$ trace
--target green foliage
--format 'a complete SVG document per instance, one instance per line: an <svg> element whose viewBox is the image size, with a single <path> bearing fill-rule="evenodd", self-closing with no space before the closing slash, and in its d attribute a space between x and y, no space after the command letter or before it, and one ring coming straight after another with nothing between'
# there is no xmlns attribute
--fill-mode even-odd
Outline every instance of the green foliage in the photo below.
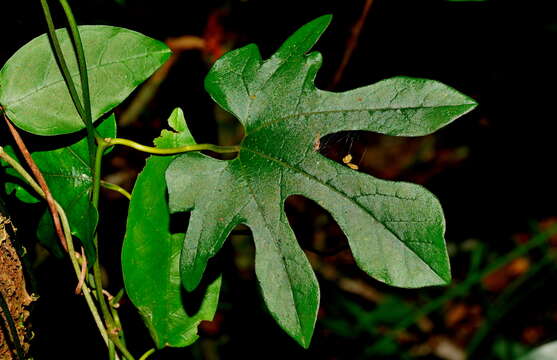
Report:
<svg viewBox="0 0 557 360"><path fill-rule="evenodd" d="M170 218L166 196L166 182L162 175L175 156L162 157L151 156L137 180L132 195L128 217L127 229L122 252L122 267L127 294L142 315L158 348L168 346L179 347L188 346L197 339L197 326L201 320L211 320L216 310L220 288L220 277L208 286L202 305L195 315L189 315L184 306L179 269L179 262L184 234L171 234L170 229ZM177 133L164 130L159 138L154 141L159 148L169 148L194 144L195 143L188 130L181 110L176 109L169 119L169 124Z"/></svg>
<svg viewBox="0 0 557 360"><path fill-rule="evenodd" d="M122 254L123 275L127 293L140 312L158 348L187 346L196 341L198 324L215 316L222 278L211 279L195 294L185 294L198 288L210 258L216 254L233 228L243 223L251 229L256 247L256 272L267 308L280 326L302 346L308 348L313 333L320 297L316 277L288 222L283 204L290 195L304 195L328 210L346 234L357 265L373 277L389 285L411 288L449 283L451 274L444 238L445 224L441 206L435 197L419 185L378 179L327 159L319 153L320 138L339 131L362 130L395 136L420 136L430 134L473 109L477 103L448 86L432 80L399 77L338 94L317 89L313 83L322 61L320 53L308 53L330 23L331 16L323 16L298 29L270 59L263 61L255 44L228 53L217 61L205 79L206 90L219 105L239 119L246 131L235 160L221 161L200 153L149 157L132 193ZM79 78L89 78L93 119L97 120L117 106L171 55L166 45L129 30L106 26L84 26L80 28L88 70L80 75L71 41L65 28L56 32L76 86ZM47 37L43 34L20 49L0 71L0 102L8 117L21 129L40 135L59 135L75 132L84 128L55 60ZM95 241L100 163L91 164L94 130L89 136L53 150L35 152L31 155L43 173L53 195L68 216L72 233L82 241L90 264L94 263L92 275L107 332L115 331L115 318L106 310ZM173 153L191 151L195 143L179 108L168 118L172 131L163 130L153 149L125 139L103 139L116 137L116 122L113 115L97 126L97 160L108 144L122 144L148 152ZM350 309L362 322L374 323L389 313L389 319L404 316L407 311L394 302L372 316L362 317L358 309ZM51 248L58 247L48 212L41 219L37 236ZM186 235L170 230L171 213L192 211ZM29 203L37 200L20 187L8 184L5 189ZM204 297L195 313L187 306L187 299L196 294ZM124 355L128 352L115 339L111 339ZM88 302L93 314L98 310Z"/></svg>
<svg viewBox="0 0 557 360"><path fill-rule="evenodd" d="M205 80L206 89L217 103L237 117L244 126L245 134L237 158L230 161L220 161L198 153L184 154L173 161L166 172L171 212L192 211L181 255L181 275L184 286L190 291L197 288L209 259L215 255L232 229L241 223L251 228L256 246L256 272L267 307L280 326L303 346L309 347L319 303L319 289L315 276L288 223L284 210L284 202L289 195L302 195L312 199L329 211L346 234L356 262L371 276L390 285L410 288L449 283L451 276L443 235L445 228L442 210L436 198L423 188L412 184L381 180L352 170L321 156L317 151L319 137L345 130L368 130L388 135L413 136L429 134L473 109L477 103L453 89L435 81L400 77L343 93L326 92L315 88L313 82L321 63L321 54L308 52L329 24L331 16L324 16L307 24L288 39L270 59L263 62L255 44L228 53L216 62Z"/></svg>
<svg viewBox="0 0 557 360"><path fill-rule="evenodd" d="M37 203L41 200L39 199L28 191L28 187L16 171L4 162L0 160L0 164L1 174L5 174L6 178L3 184L5 193L8 195L14 195L21 201L25 203L32 204ZM4 151L6 151L11 157L17 158L16 151L9 145L4 147Z"/></svg>
<svg viewBox="0 0 557 360"><path fill-rule="evenodd" d="M45 34L34 39L17 51L7 62L0 71L0 103L11 120L22 129L38 135L57 135L70 133L83 129L84 125L76 110L52 52L48 38ZM141 83L166 61L170 55L170 51L165 44L133 31L117 27L96 25L79 27L85 49L91 94L91 100L93 120L98 119L119 104ZM60 29L55 32L60 40L63 53L79 93L79 71L67 29Z"/></svg>
<svg viewBox="0 0 557 360"><path fill-rule="evenodd" d="M89 156L87 138L82 138L67 146L47 151L39 151L32 153L32 157L43 174L53 196L66 211L73 235L80 239L83 245L90 263L95 259L93 240L98 220L98 212L91 203L90 199L93 187L93 170L88 160ZM62 254L49 211L47 210L41 218L37 232L39 241L57 254ZM116 133L116 121L114 115L110 115L107 119L102 121L97 127L99 134L104 137L114 137ZM19 186L16 196L30 203L33 196Z"/></svg>

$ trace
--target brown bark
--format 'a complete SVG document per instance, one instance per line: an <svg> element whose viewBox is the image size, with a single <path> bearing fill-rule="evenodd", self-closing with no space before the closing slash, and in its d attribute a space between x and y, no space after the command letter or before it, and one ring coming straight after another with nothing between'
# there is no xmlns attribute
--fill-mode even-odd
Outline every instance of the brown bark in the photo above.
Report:
<svg viewBox="0 0 557 360"><path fill-rule="evenodd" d="M28 335L30 333L27 323L29 315L28 307L34 299L27 293L22 265L19 257L10 239L14 235L15 229L9 219L0 212L0 293L5 300L18 333L19 342L25 353L29 350ZM0 311L0 321L2 324L0 331L0 360L16 359L14 344L14 340L11 336L8 320L3 311Z"/></svg>

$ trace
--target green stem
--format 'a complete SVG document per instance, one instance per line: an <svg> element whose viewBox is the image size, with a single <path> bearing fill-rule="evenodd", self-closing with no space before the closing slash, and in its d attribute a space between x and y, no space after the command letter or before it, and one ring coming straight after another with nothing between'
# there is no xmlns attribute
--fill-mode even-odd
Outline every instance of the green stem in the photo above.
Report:
<svg viewBox="0 0 557 360"><path fill-rule="evenodd" d="M89 83L86 60L82 42L78 27L70 7L67 0L59 0L67 19L71 35L78 64L81 83L83 107L80 114L84 122L87 129L89 149L93 166L93 186L91 200L93 206L98 210L99 197L101 181L101 173L102 157L107 145L97 133L93 125L89 88ZM109 337L126 358L133 359L133 358L124 345L120 342L120 338L115 334L118 330L103 294L102 279L99 256L98 234L94 235L94 245L96 253L96 257L93 266L93 270L97 299L109 333ZM55 32L51 37L56 38ZM47 0L40 0L45 3ZM45 16L50 15L45 12ZM63 55L58 56L63 59ZM50 16L50 24L52 20Z"/></svg>
<svg viewBox="0 0 557 360"><path fill-rule="evenodd" d="M118 185L102 180L101 179L100 184L101 186L109 190L111 190L119 193L125 197L129 200L131 200L131 194L126 190Z"/></svg>
<svg viewBox="0 0 557 360"><path fill-rule="evenodd" d="M93 270L96 292L98 300L104 320L108 329L110 339L116 346L127 360L134 360L134 358L129 352L118 336L118 332L119 330L112 316L103 293L102 280L102 276L100 266L99 257L98 234L95 234L94 239L94 245L96 253L96 258L93 266ZM101 138L97 138L98 142L95 158L93 174L92 205L98 210L100 189L101 179L100 181L101 173L102 157L106 148L111 145Z"/></svg>
<svg viewBox="0 0 557 360"><path fill-rule="evenodd" d="M110 306L113 307L117 307L117 305L123 297L125 292L124 288L122 288L109 302Z"/></svg>
<svg viewBox="0 0 557 360"><path fill-rule="evenodd" d="M47 23L48 35L63 77L73 102L81 118L85 121L85 113L78 95L73 81L60 46L57 36L55 32L55 28L50 10L48 5L47 0L40 0L45 18Z"/></svg>
<svg viewBox="0 0 557 360"><path fill-rule="evenodd" d="M93 206L97 209L98 208L101 180L101 173L102 159L104 152L108 145L105 141L101 139L101 140L98 144L96 151L93 172L93 185L91 201Z"/></svg>
<svg viewBox="0 0 557 360"><path fill-rule="evenodd" d="M108 350L108 354L109 360L115 360L116 356L115 346L113 342L110 342L109 345Z"/></svg>
<svg viewBox="0 0 557 360"><path fill-rule="evenodd" d="M22 346L20 341L16 326L13 318L10 312L8 305L5 300L1 291L0 292L0 308L4 314L4 316L7 320L9 328L9 331L11 335L13 343L15 347L18 359L23 360L25 359L25 354ZM7 333L6 336L7 339Z"/></svg>
<svg viewBox="0 0 557 360"><path fill-rule="evenodd" d="M81 271L81 267L76 257L68 219L63 208L56 202L55 202L59 213L68 249L68 254L72 263L77 279L79 279ZM0 158L10 165L17 173L21 175L26 182L33 188L36 193L44 199L47 199L43 191L33 178L19 163L5 152L1 146L0 148ZM101 336L107 345L109 344L107 331L105 328L91 295L91 291L87 285L83 284L82 289L86 302L98 328Z"/></svg>
<svg viewBox="0 0 557 360"><path fill-rule="evenodd" d="M143 145L128 139L116 138L105 138L104 141L109 145L122 145L147 153L159 155L173 155L187 152L208 150L217 153L234 153L240 151L240 146L221 146L210 144L197 144L173 148L159 148Z"/></svg>
<svg viewBox="0 0 557 360"><path fill-rule="evenodd" d="M127 360L135 360L135 359L132 354L128 351L126 347L121 341L118 335L112 334L111 333L110 338L114 344L120 351Z"/></svg>
<svg viewBox="0 0 557 360"><path fill-rule="evenodd" d="M111 335L115 328L114 322L103 294L102 277L99 258L98 233L97 235L96 233L93 240L96 253L95 261L93 265L93 272L95 283L95 288L99 305L104 319L109 332ZM93 172L93 182L91 202L95 209L98 209L100 189L100 183L102 159L103 154L107 144L103 141L98 144L96 151Z"/></svg>
<svg viewBox="0 0 557 360"><path fill-rule="evenodd" d="M87 129L88 138L88 142L94 144L94 139L99 137L93 125L88 74L87 65L83 46L79 30L73 14L67 0L58 0L63 9L66 16L72 37L73 43L78 65L81 83L84 117L83 119ZM90 149L91 151L94 147L93 145ZM90 151L91 155L94 152Z"/></svg>
<svg viewBox="0 0 557 360"><path fill-rule="evenodd" d="M92 160L92 154L94 153L96 133L91 121L87 121L90 119L90 105L87 110L86 110L82 104L77 92L75 84L73 80L59 42L50 10L47 0L40 0L45 18L47 23L48 35L54 54L67 87L75 107L82 120L87 128L89 152L91 155L91 162ZM89 91L87 85L87 93ZM70 21L69 16L67 21ZM80 75L81 73L81 66L80 68Z"/></svg>
<svg viewBox="0 0 557 360"><path fill-rule="evenodd" d="M119 316L117 310L113 307L111 305L110 309L116 326L117 326L118 332L118 336L119 338L122 342L122 344L126 345L124 333Z"/></svg>
<svg viewBox="0 0 557 360"><path fill-rule="evenodd" d="M156 349L153 348L149 350L140 357L139 360L145 360L151 355L154 353L155 353Z"/></svg>
<svg viewBox="0 0 557 360"><path fill-rule="evenodd" d="M88 126L92 129L91 101L90 100L89 83L86 59L80 33L76 21L67 0L58 0L63 9L69 25L74 45L74 49L77 56L79 70L81 83L83 106L85 117L87 127Z"/></svg>

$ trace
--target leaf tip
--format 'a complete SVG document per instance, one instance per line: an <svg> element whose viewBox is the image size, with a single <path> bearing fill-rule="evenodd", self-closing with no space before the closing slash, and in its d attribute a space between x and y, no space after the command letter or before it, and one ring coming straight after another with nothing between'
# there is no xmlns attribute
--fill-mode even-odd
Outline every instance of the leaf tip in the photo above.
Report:
<svg viewBox="0 0 557 360"><path fill-rule="evenodd" d="M193 292L199 285L202 279L202 275L204 270L198 271L192 270L182 266L181 273L182 284L187 292Z"/></svg>
<svg viewBox="0 0 557 360"><path fill-rule="evenodd" d="M305 350L309 349L311 342L311 334L310 337L303 336L297 340L301 347L302 346Z"/></svg>
<svg viewBox="0 0 557 360"><path fill-rule="evenodd" d="M319 17L312 21L323 25L325 28L329 26L332 20L333 15L331 14L326 14Z"/></svg>
<svg viewBox="0 0 557 360"><path fill-rule="evenodd" d="M172 112L168 120L169 127L178 132L182 132L185 131L186 127L186 123L184 114L182 109L178 107L172 111Z"/></svg>
<svg viewBox="0 0 557 360"><path fill-rule="evenodd" d="M309 22L300 28L292 35L287 39L275 54L274 57L287 59L294 55L301 55L307 53L315 44L327 28L332 20L332 14L328 14L319 17Z"/></svg>

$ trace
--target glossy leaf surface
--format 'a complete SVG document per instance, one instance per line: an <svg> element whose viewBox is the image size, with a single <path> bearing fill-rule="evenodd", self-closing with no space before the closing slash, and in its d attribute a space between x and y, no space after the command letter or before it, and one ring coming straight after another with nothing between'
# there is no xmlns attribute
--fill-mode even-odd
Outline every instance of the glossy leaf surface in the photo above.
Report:
<svg viewBox="0 0 557 360"><path fill-rule="evenodd" d="M197 331L198 324L203 320L212 320L217 307L220 288L220 277L212 282L208 287L203 300L197 312L193 315L190 308L186 313L182 292L183 288L180 280L179 261L184 234L171 234L170 229L170 216L166 196L166 183L163 174L175 156L151 156L135 183L129 210L127 229L122 252L122 263L125 286L130 299L139 310L158 348L166 346L181 347L190 345L198 338ZM159 138L155 140L157 147L166 148L190 145L195 143L188 130L181 110L175 109L169 120L169 124L176 132L164 130Z"/></svg>
<svg viewBox="0 0 557 360"><path fill-rule="evenodd" d="M372 277L391 285L410 288L446 284L452 279L444 240L445 222L440 204L432 194L418 185L381 180L336 163L319 154L315 146L319 138L331 133L348 130L364 130L399 136L416 136L429 134L473 109L477 105L472 99L437 81L399 77L342 93L329 92L316 89L314 79L322 61L320 53L307 53L330 23L330 16L324 16L307 24L288 39L270 59L263 61L256 46L250 45L228 53L217 61L206 78L206 89L218 104L237 117L244 126L245 134L237 159L222 161L200 154L183 154L169 166L166 175L169 192L170 210L174 212L192 211L181 257L181 279L188 291L197 287L208 260L218 252L229 233L237 224L246 224L252 231L256 247L256 272L267 307L280 326L304 347L308 346L312 335L319 302L319 288L314 274L290 227L284 211L284 201L290 195L302 195L315 201L331 213L345 233L357 264Z"/></svg>
<svg viewBox="0 0 557 360"><path fill-rule="evenodd" d="M20 128L32 133L42 135L55 135L71 133L83 129L84 125L75 108L50 46L48 38L45 34L32 40L17 51L7 62L0 71L0 102L10 119ZM79 27L85 52L89 77L91 101L93 119L96 120L122 102L132 91L166 61L170 55L170 51L165 44L136 32L118 27L96 25ZM79 94L81 94L78 68L71 42L66 29L60 29L56 31L71 74Z"/></svg>

